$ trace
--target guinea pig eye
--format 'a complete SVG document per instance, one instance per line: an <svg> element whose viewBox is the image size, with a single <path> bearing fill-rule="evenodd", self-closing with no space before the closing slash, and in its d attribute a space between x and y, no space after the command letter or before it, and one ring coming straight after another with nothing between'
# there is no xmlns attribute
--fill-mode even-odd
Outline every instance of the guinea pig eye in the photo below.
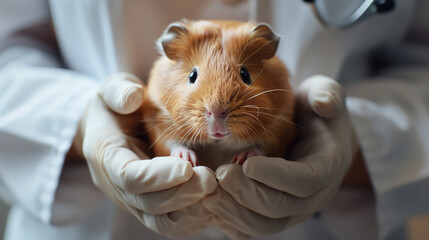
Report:
<svg viewBox="0 0 429 240"><path fill-rule="evenodd" d="M189 75L188 79L190 84L194 84L196 82L198 75L198 70L197 68L193 68L193 69Z"/></svg>
<svg viewBox="0 0 429 240"><path fill-rule="evenodd" d="M248 71L245 67L241 67L240 70L240 76L242 80L245 84L250 85L251 83L250 73Z"/></svg>

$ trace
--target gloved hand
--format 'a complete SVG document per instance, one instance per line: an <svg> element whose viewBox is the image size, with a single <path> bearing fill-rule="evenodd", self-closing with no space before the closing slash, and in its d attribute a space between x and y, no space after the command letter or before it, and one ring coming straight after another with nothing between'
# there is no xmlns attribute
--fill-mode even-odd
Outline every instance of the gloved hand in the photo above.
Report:
<svg viewBox="0 0 429 240"><path fill-rule="evenodd" d="M117 203L129 211L145 225L156 232L170 236L184 236L193 234L202 230L208 225L213 214L205 209L201 203L201 199L216 189L217 183L213 172L205 167L198 167L192 168L190 163L180 158L170 157L158 157L151 160L145 152L148 148L147 144L137 137L143 132L142 116L138 109L142 101L143 93L139 78L129 74L119 74L106 81L101 88L99 96L90 103L86 113L81 122L81 127L76 142L83 144L82 149L94 183L107 195Z"/></svg>
<svg viewBox="0 0 429 240"><path fill-rule="evenodd" d="M266 235L281 231L310 217L320 210L336 191L349 167L357 148L357 144L345 106L343 88L333 80L323 76L315 76L303 82L296 92L298 134L297 141L292 150L290 161L280 158L258 156L247 159L242 166L235 164L224 165L217 170L216 176L220 185L215 192L204 199L203 204L207 209L216 214L215 222L226 234L233 238L242 238Z"/></svg>

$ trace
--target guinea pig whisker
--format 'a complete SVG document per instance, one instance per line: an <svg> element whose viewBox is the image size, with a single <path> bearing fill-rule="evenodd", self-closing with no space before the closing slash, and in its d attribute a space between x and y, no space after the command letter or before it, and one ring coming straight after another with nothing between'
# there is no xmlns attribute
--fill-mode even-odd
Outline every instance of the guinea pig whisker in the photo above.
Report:
<svg viewBox="0 0 429 240"><path fill-rule="evenodd" d="M182 141L182 144L184 144L187 138L197 127L198 126L194 126L189 129L188 130L182 138L183 139L179 141L179 145ZM189 145L190 141L187 142L187 147L189 147Z"/></svg>
<svg viewBox="0 0 429 240"><path fill-rule="evenodd" d="M256 108L258 111L257 116L259 119L259 115L260 107L259 107L255 105L245 105L241 107L245 107Z"/></svg>
<svg viewBox="0 0 429 240"><path fill-rule="evenodd" d="M180 137L185 130L186 132L186 126L189 126L191 123L187 124L184 124L180 126L176 129L174 130L174 134L172 138L175 139L179 137L181 138L176 142L180 145L182 145L184 142L185 141L184 136Z"/></svg>
<svg viewBox="0 0 429 240"><path fill-rule="evenodd" d="M186 126L191 124L191 122L187 124L183 124L179 126L178 127L178 128L170 132L168 135L164 136L165 133L171 128L175 126L177 126L177 124L172 124L161 134L160 135L152 144L149 148L150 149L158 140L167 138L168 137L172 134L175 134L182 128ZM175 136L177 135L173 135Z"/></svg>
<svg viewBox="0 0 429 240"><path fill-rule="evenodd" d="M247 124L246 125L250 127L246 128L251 131L252 134L255 138L260 146L263 146L263 142L257 133L252 129L253 127L251 125Z"/></svg>
<svg viewBox="0 0 429 240"><path fill-rule="evenodd" d="M205 150L205 141L202 140L204 140L203 137L204 135L203 134L205 130L202 128L201 128L199 132L199 138L200 144L203 143L204 147Z"/></svg>
<svg viewBox="0 0 429 240"><path fill-rule="evenodd" d="M237 137L241 138L241 139L246 141L247 143L247 141L244 135L245 132L242 127L242 126L243 125L238 122L234 121L230 121L229 125L231 129L235 129L237 130L233 132L236 133Z"/></svg>
<svg viewBox="0 0 429 240"><path fill-rule="evenodd" d="M274 110L281 110L281 108L273 108L263 107L257 106L258 109ZM255 105L245 105L241 107L255 108Z"/></svg>
<svg viewBox="0 0 429 240"><path fill-rule="evenodd" d="M234 83L239 89L240 85L239 83L234 81L233 83Z"/></svg>
<svg viewBox="0 0 429 240"><path fill-rule="evenodd" d="M200 146L204 135L204 133L206 130L204 125L201 125L197 131L195 137L194 142L196 145L197 139L198 137L199 139Z"/></svg>
<svg viewBox="0 0 429 240"><path fill-rule="evenodd" d="M244 135L242 134L245 132L241 126L241 124L237 123L239 124L234 124L235 122L230 123L233 124L233 125L238 127L240 130L240 132L239 133L243 140L244 139L245 139ZM247 143L247 140L246 141Z"/></svg>
<svg viewBox="0 0 429 240"><path fill-rule="evenodd" d="M246 88L246 90L257 80L264 70L264 66L263 64L260 72L259 72L255 78L254 80L253 78L253 82L252 80L251 82Z"/></svg>
<svg viewBox="0 0 429 240"><path fill-rule="evenodd" d="M286 119L274 114L272 114L265 112L261 111L263 112L260 112L260 114L264 114L268 116L277 118L284 121L288 123L290 123L296 126L297 127L301 128L302 130L306 130L305 128L295 123L294 122L287 119Z"/></svg>
<svg viewBox="0 0 429 240"><path fill-rule="evenodd" d="M197 127L199 126L195 125L190 129L189 130L186 135L187 135L186 137L190 136L189 137L189 140L187 142L187 146L191 145L192 143L193 145L193 138L197 129L199 128Z"/></svg>
<svg viewBox="0 0 429 240"><path fill-rule="evenodd" d="M147 122L157 120L168 120L172 118L166 116L162 117L158 116L154 116L154 117L144 119L136 121L139 122Z"/></svg>
<svg viewBox="0 0 429 240"><path fill-rule="evenodd" d="M260 125L264 130L266 136L268 137L269 136L273 137L277 139L277 141L279 141L277 137L272 133L271 133L268 131L266 129L262 124L259 120L258 118L259 123L261 123Z"/></svg>
<svg viewBox="0 0 429 240"><path fill-rule="evenodd" d="M232 121L231 123L230 121L231 129L237 128L240 130L238 131L237 132L237 136L238 134L241 138L243 140L247 143L251 143L251 141L249 141L249 136L248 136L250 131L248 129L249 124L247 122L243 121Z"/></svg>
<svg viewBox="0 0 429 240"><path fill-rule="evenodd" d="M196 145L198 137L200 136L201 128L198 128L194 133L191 139L192 143L195 145Z"/></svg>
<svg viewBox="0 0 429 240"><path fill-rule="evenodd" d="M247 63L244 65L248 66L261 65L260 63ZM238 63L233 65L236 67L238 67L243 65L245 63Z"/></svg>
<svg viewBox="0 0 429 240"><path fill-rule="evenodd" d="M152 147L157 141L161 139L164 134L171 128L176 124L172 124L165 130L164 131L149 147L149 149L152 148ZM169 132L171 133L166 136L168 136L173 132Z"/></svg>
<svg viewBox="0 0 429 240"><path fill-rule="evenodd" d="M228 97L229 101L228 104L230 104L232 102L236 102L238 97L240 87L239 83L234 81L233 84L237 85L235 86L234 87L233 85L232 90Z"/></svg>
<svg viewBox="0 0 429 240"><path fill-rule="evenodd" d="M142 122L146 123L147 122L156 122L154 121L160 122L154 126L151 127L142 132L135 134L135 136L137 136L148 133L149 131L162 125L166 125L168 121L171 121L171 117L165 116L156 116L149 118L140 120L136 122Z"/></svg>
<svg viewBox="0 0 429 240"><path fill-rule="evenodd" d="M250 113L245 113L247 112L243 113L252 117L252 118L256 120L262 129L264 130L265 134L269 135L267 133L267 132L266 128L265 128L259 118Z"/></svg>
<svg viewBox="0 0 429 240"><path fill-rule="evenodd" d="M153 129L158 127L164 124L167 124L164 122L162 122L154 126L149 128L150 129L147 129L143 132L139 134L142 134L146 133Z"/></svg>
<svg viewBox="0 0 429 240"><path fill-rule="evenodd" d="M205 152L206 148L206 142L203 138L203 134L200 134L200 145L202 143L203 149ZM200 132L203 131L203 127L202 129L201 127Z"/></svg>
<svg viewBox="0 0 429 240"><path fill-rule="evenodd" d="M248 101L261 95L272 92L291 92L290 90L282 89L269 89L271 90L267 90L259 93L253 96L248 98L249 99L244 100L244 102Z"/></svg>
<svg viewBox="0 0 429 240"><path fill-rule="evenodd" d="M243 56L243 54L246 50L248 46L252 43L252 41L248 41L244 47L243 46L241 53L240 51L240 55L238 59L239 59L241 60ZM242 62L238 65L242 65L245 61L247 58L245 60L241 61Z"/></svg>
<svg viewBox="0 0 429 240"><path fill-rule="evenodd" d="M171 93L169 95L169 96L166 101L164 105L164 106L168 106L169 103L173 96L174 96L176 95L172 93L175 93L177 90L177 88L173 87L171 87L167 89L167 92Z"/></svg>
<svg viewBox="0 0 429 240"><path fill-rule="evenodd" d="M197 130L193 132L193 133L191 137L189 142L190 142L194 145L195 145L196 139L201 128L200 129L198 125L197 128Z"/></svg>

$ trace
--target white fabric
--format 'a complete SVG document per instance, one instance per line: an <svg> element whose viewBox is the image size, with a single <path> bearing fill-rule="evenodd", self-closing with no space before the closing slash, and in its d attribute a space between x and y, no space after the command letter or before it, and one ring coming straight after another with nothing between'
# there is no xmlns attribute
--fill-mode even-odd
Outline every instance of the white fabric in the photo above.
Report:
<svg viewBox="0 0 429 240"><path fill-rule="evenodd" d="M405 220L414 215L424 212L429 212L429 196L426 187L429 183L429 110L428 106L429 92L429 71L427 66L417 67L409 67L403 66L387 72L380 77L368 81L355 86L350 87L348 105L360 141L377 198L377 215L380 226L380 237L385 237L393 230L403 224Z"/></svg>
<svg viewBox="0 0 429 240"><path fill-rule="evenodd" d="M0 34L0 193L2 198L14 204L8 225L6 239L10 240L27 238L29 234L36 239L113 239L154 238L165 239L140 226L138 221L105 199L91 183L87 169L64 169L59 183L64 155L71 143L80 116L95 88L94 80L119 71L131 72L144 79L156 55L153 42L168 23L185 17L198 19L229 18L244 20L251 18L268 22L283 36L278 53L291 70L295 82L314 74L324 74L344 82L360 79L367 73L366 57L376 47L398 44L409 24L415 1L397 0L398 6L394 13L371 18L350 29L340 31L322 28L312 14L310 8L300 1L238 1L237 5L224 4L220 1L205 1L195 0L186 4L174 1L107 1L85 0L51 1L52 16L65 63L73 72L58 68L62 65L48 47L33 40L4 41L15 29L19 30L46 21L47 13L45 1L20 1L8 0L0 9L1 26ZM401 225L410 215L427 211L428 147L427 130L428 88L425 71L407 68L400 73L390 73L381 84L378 78L360 86L354 85L351 93L354 97L348 103L376 192L377 202L377 216L380 239L394 239L395 228ZM365 203L365 218L357 211L345 216L341 214L347 207L339 208L340 204L357 208L361 206L350 200L356 197L346 197L351 203L334 199L320 218L311 219L283 233L276 234L265 239L285 239L285 234L291 239L362 239L369 236L376 236L371 211L371 202ZM428 58L419 49L409 63L428 63ZM77 182L70 175L74 170L78 176L88 176ZM70 224L63 227L45 224L50 221L59 224ZM73 191L80 192L71 198ZM75 211L74 215L63 216Z"/></svg>
<svg viewBox="0 0 429 240"><path fill-rule="evenodd" d="M9 24L3 24L0 28L0 37L1 41L0 46L4 41L4 37L14 33L18 29L25 29L31 27L40 23L47 20L49 16L48 3L46 0L42 0L26 1L25 4L12 0L3 0L2 5L0 17L0 22L5 23L7 22Z"/></svg>
<svg viewBox="0 0 429 240"><path fill-rule="evenodd" d="M19 202L28 212L45 222L50 221L52 205L65 154L68 150L82 112L90 95L93 95L95 85L92 79L68 70L61 69L53 56L46 52L31 46L25 46L25 41L21 40L21 46L12 46L1 52L0 59L0 153L0 175L5 188L1 193L9 201L13 203Z"/></svg>

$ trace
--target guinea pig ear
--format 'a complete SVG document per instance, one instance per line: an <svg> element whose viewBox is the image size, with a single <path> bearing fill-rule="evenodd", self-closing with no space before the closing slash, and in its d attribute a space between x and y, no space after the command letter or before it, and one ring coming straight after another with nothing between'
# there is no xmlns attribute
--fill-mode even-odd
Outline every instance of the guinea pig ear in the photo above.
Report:
<svg viewBox="0 0 429 240"><path fill-rule="evenodd" d="M274 33L272 29L269 25L265 23L262 23L257 25L252 29L251 33L254 38L255 42L253 43L256 45L254 50L257 55L258 55L260 59L269 59L273 57L276 53L279 44L280 38L280 36Z"/></svg>
<svg viewBox="0 0 429 240"><path fill-rule="evenodd" d="M169 58L173 60L177 60L178 59L177 46L177 42L182 38L188 35L188 31L186 27L181 23L180 22L176 22L171 24L170 24L164 32L164 34L159 38L158 42L158 46L161 54L164 54Z"/></svg>

